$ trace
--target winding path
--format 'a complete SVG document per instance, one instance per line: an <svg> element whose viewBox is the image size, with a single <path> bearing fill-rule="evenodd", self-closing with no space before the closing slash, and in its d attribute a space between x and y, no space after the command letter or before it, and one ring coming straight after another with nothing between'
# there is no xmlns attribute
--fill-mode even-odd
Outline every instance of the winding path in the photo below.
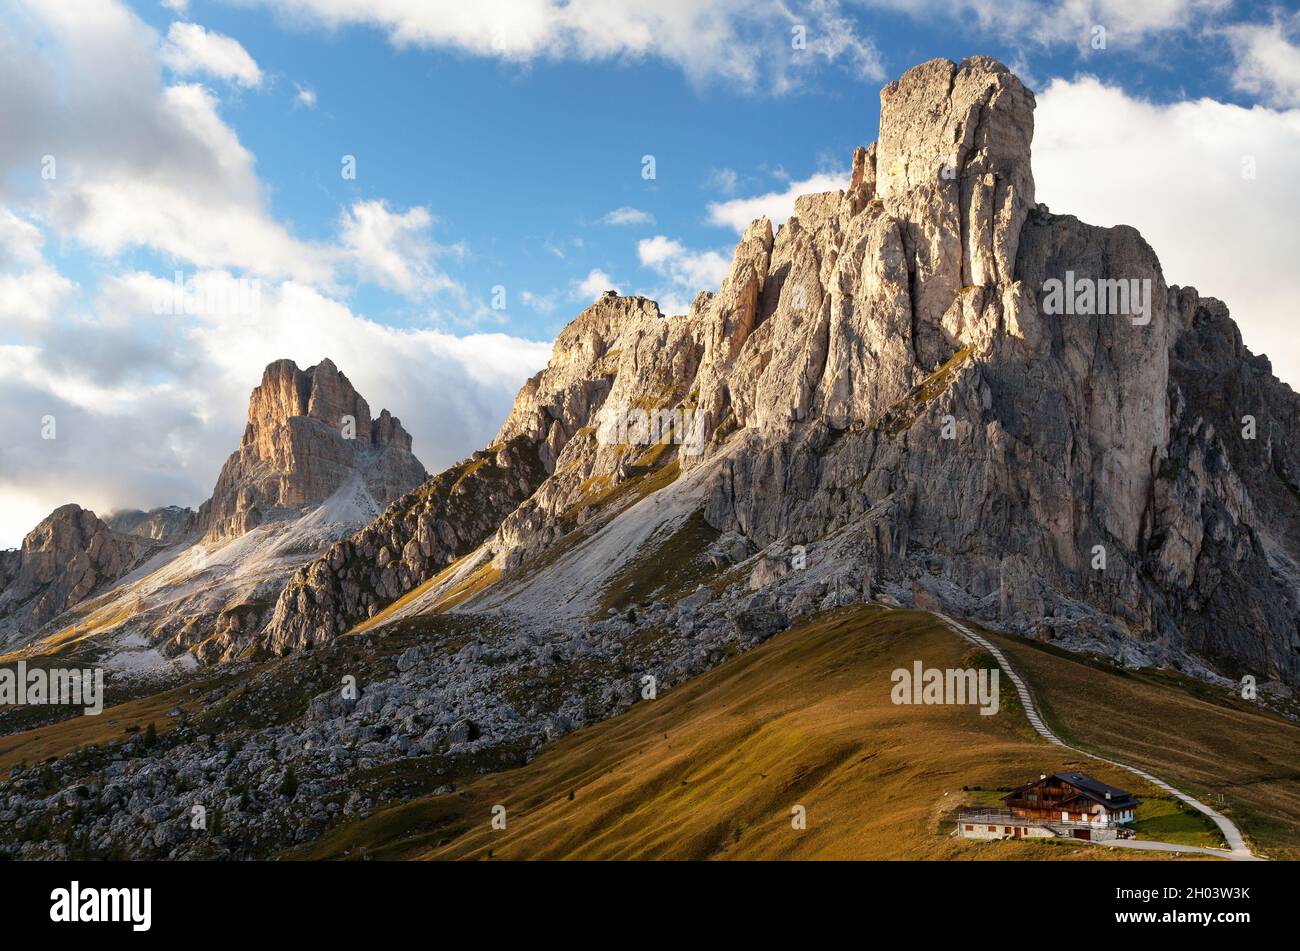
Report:
<svg viewBox="0 0 1300 951"><path fill-rule="evenodd" d="M1001 650L987 639L946 615L931 612L955 633L989 652L1015 687L1022 706L1031 725L1037 732L1051 743L1131 772L1167 792L1208 817L1218 826L1230 848L1225 850L1147 841L1141 844L1134 840L1116 840L1107 844L1130 848L1169 851L1197 852L1235 860L1261 860L1250 849L1240 831L1232 821L1222 814L1145 771L1071 746L1056 736L1043 720L1025 682L1015 671Z"/></svg>

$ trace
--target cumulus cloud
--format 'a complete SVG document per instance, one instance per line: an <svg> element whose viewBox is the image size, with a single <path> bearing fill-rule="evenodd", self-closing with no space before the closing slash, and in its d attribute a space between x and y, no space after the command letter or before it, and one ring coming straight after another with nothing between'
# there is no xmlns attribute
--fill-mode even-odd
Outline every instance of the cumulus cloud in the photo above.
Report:
<svg viewBox="0 0 1300 951"><path fill-rule="evenodd" d="M1278 15L1271 24L1239 24L1228 27L1223 31L1233 49L1236 61L1232 79L1234 88L1259 97L1267 104L1282 107L1300 107L1300 15L1296 14L1288 20Z"/></svg>
<svg viewBox="0 0 1300 951"><path fill-rule="evenodd" d="M157 35L120 4L106 0L87 0L75 10L60 4L29 5L29 16L0 21L0 111L16 134L0 137L0 172L38 168L48 153L55 174L35 190L20 191L11 183L23 177L0 175L0 206L25 208L60 234L108 260L142 248L197 269L233 269L269 280L295 280L339 293L350 276L420 300L444 292L457 318L479 319L483 309L434 263L464 249L431 241L431 213L421 206L398 212L380 201L361 202L340 213L338 242L302 241L269 212L253 156L221 116L217 97L201 83L164 84L157 63L188 50L190 66L221 72L221 37L190 24L176 24L160 49Z"/></svg>
<svg viewBox="0 0 1300 951"><path fill-rule="evenodd" d="M671 280L674 284L694 292L705 290L716 290L729 271L730 258L714 250L693 251L680 242L662 235L638 241L637 252L641 265L652 269Z"/></svg>
<svg viewBox="0 0 1300 951"><path fill-rule="evenodd" d="M584 299L594 299L599 297L607 290L613 290L621 292L621 288L607 272L594 267L588 274L574 285L574 296Z"/></svg>
<svg viewBox="0 0 1300 951"><path fill-rule="evenodd" d="M10 333L34 330L43 326L57 313L69 306L75 294L76 286L47 262L43 254L44 236L35 224L19 217L8 209L0 207L0 326Z"/></svg>
<svg viewBox="0 0 1300 951"><path fill-rule="evenodd" d="M463 254L463 247L437 245L431 240L432 216L427 208L417 206L402 212L395 212L383 201L357 202L340 217L341 242L352 258L359 276L385 288L410 297L425 297L446 289L462 294L464 289L435 266L438 257L448 253Z"/></svg>
<svg viewBox="0 0 1300 951"><path fill-rule="evenodd" d="M804 73L820 64L837 63L861 78L878 80L884 77L879 55L871 39L860 34L838 0L603 0L489 0L468 4L455 0L275 0L276 10L325 26L370 25L385 30L395 45L448 49L521 62L560 58L593 61L655 57L681 69L693 82L721 80L747 88L762 86L780 94L794 87ZM794 29L803 29L801 46L794 43Z"/></svg>
<svg viewBox="0 0 1300 951"><path fill-rule="evenodd" d="M159 35L119 3L97 0L74 4L47 4L18 0L23 14L0 20L0 115L5 116L6 134L0 138L0 203L31 209L60 233L106 257L143 247L202 268L232 267L266 276L325 283L333 276L330 249L299 240L269 214L252 155L220 116L217 98L201 84L164 84L159 68ZM21 186L49 155L55 175L34 188Z"/></svg>
<svg viewBox="0 0 1300 951"><path fill-rule="evenodd" d="M238 41L194 23L176 22L171 25L161 50L161 59L166 66L179 75L204 74L246 87L256 87L262 84L262 72L252 57Z"/></svg>
<svg viewBox="0 0 1300 951"><path fill-rule="evenodd" d="M1207 99L1156 106L1089 76L1070 81L1056 80L1039 96L1035 122L1034 165L1038 201L1097 225L1133 224L1158 253L1168 282L1194 286L1203 294L1225 300L1253 352L1269 354L1278 377L1300 387L1300 345L1294 332L1295 290L1290 277L1300 256L1300 181L1293 172L1300 167L1300 110L1248 109Z"/></svg>
<svg viewBox="0 0 1300 951"><path fill-rule="evenodd" d="M612 225L625 225L654 224L655 218L651 213L629 206L623 206L608 213L601 219L603 224Z"/></svg>
<svg viewBox="0 0 1300 951"><path fill-rule="evenodd" d="M1129 0L862 0L869 6L908 14L926 21L960 19L970 26L985 32L1014 37L1042 45L1067 44L1086 47L1092 43L1094 27L1104 27L1107 46L1132 46L1160 33L1190 30L1230 5L1229 0L1154 0L1137 4Z"/></svg>
<svg viewBox="0 0 1300 951"><path fill-rule="evenodd" d="M795 201L801 195L845 189L849 185L850 173L846 172L818 172L803 180L790 182L784 189L746 198L738 198L720 202L709 202L707 211L709 223L732 228L740 234L757 218L766 217L772 222L774 227L781 225L793 214Z"/></svg>
<svg viewBox="0 0 1300 951"><path fill-rule="evenodd" d="M398 329L374 323L312 287L290 281L262 286L252 311L224 307L187 314L156 313L171 291L171 279L133 271L106 282L85 314L66 316L0 349L0 546L13 545L54 507L72 500L101 512L112 508L201 503L210 492L222 461L238 445L250 393L268 362L286 356L305 368L328 356L346 373L375 411L387 406L413 434L415 452L429 468L436 471L489 440L508 412L520 384L548 360L550 345L491 332L459 336L431 329ZM42 419L54 416L57 439L41 439ZM233 281L231 273L210 272L199 281Z"/></svg>

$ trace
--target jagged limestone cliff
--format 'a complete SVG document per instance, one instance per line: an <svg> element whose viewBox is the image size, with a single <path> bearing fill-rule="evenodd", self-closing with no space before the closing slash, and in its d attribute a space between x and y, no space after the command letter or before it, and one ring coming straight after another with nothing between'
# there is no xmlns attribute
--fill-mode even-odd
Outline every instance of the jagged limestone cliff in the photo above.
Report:
<svg viewBox="0 0 1300 951"><path fill-rule="evenodd" d="M86 597L116 580L137 564L152 546L143 539L116 531L90 511L68 503L53 511L25 537L21 549L0 554L0 646L34 631Z"/></svg>
<svg viewBox="0 0 1300 951"><path fill-rule="evenodd" d="M238 536L269 518L279 518L321 504L359 475L366 491L381 509L427 476L423 468L411 453L411 437L386 409L372 421L368 404L330 359L304 371L289 360L279 360L266 367L261 384L251 393L246 428L240 447L224 464L211 498L200 509L197 522L209 540Z"/></svg>
<svg viewBox="0 0 1300 951"><path fill-rule="evenodd" d="M434 557L411 548L423 524L454 523L446 500L393 524L382 545L402 566L378 566L373 543L359 542L306 569L282 597L263 641L280 649L332 636L437 575L478 536L483 543L411 610L442 609L445 591L491 564L494 609L547 610L541 599L509 596L559 559L588 558L587 574L599 577L616 546L584 546L581 542L615 532L642 497L672 483L673 517L694 504L709 527L771 563L796 544L826 560L867 595L877 589L1061 643L1168 664L1196 656L1224 671L1297 682L1300 487L1295 446L1300 399L1244 348L1223 304L1166 284L1156 254L1131 227L1094 227L1036 204L1030 159L1034 98L1004 65L980 57L922 64L882 90L880 141L856 152L848 190L802 197L783 228L759 219L744 233L719 293L699 295L686 316L663 317L651 301L606 295L560 334L549 367L525 385L498 440L520 439L518 498L493 497L494 528L481 521ZM753 575L761 586L784 575L780 567ZM662 416L667 424L646 440L646 427Z"/></svg>

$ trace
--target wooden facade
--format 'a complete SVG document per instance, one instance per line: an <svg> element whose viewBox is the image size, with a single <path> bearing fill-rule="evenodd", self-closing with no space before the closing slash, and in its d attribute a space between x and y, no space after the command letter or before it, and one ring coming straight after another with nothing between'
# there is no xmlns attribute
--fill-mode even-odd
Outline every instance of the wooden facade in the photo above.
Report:
<svg viewBox="0 0 1300 951"><path fill-rule="evenodd" d="M1037 780L1018 788L1002 799L1012 814L1043 822L1076 822L1102 826L1115 826L1132 822L1140 801L1130 793L1111 786L1079 772L1044 774Z"/></svg>

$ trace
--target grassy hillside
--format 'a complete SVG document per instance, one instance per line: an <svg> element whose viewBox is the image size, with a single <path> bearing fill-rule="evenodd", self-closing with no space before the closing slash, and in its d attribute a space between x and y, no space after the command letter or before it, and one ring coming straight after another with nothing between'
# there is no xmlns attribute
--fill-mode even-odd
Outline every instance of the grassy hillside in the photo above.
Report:
<svg viewBox="0 0 1300 951"><path fill-rule="evenodd" d="M453 794L415 800L334 830L296 857L796 859L1151 858L1144 854L1064 842L976 842L950 837L952 810L990 796L988 792L963 792L963 787L1006 788L1044 771L1079 767L1147 797L1154 792L1125 773L1074 758L1034 736L1007 686L999 714L982 717L974 706L899 706L890 702L891 672L918 659L932 667L988 666L992 661L923 614L861 606L840 610L786 633L653 701L639 702L629 713L560 739L524 768L474 778ZM492 808L506 806L507 830L491 829ZM807 829L791 829L792 807L806 809Z"/></svg>
<svg viewBox="0 0 1300 951"><path fill-rule="evenodd" d="M1259 705L1169 671L1129 671L1036 643L989 635L1028 679L1050 725L1065 741L1146 769L1230 816L1260 852L1275 858L1300 858L1300 725L1261 709Z"/></svg>

